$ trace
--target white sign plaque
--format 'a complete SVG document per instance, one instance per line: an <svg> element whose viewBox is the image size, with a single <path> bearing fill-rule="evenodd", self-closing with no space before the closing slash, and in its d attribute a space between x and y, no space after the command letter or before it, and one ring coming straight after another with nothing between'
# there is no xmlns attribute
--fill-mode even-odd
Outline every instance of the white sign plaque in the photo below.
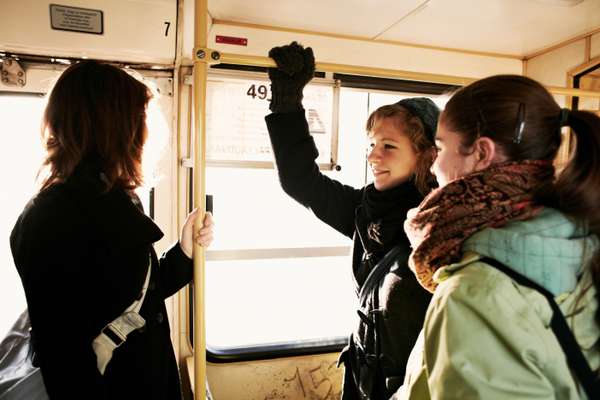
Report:
<svg viewBox="0 0 600 400"><path fill-rule="evenodd" d="M264 117L270 113L268 107L271 94L268 81L237 78L210 77L207 83L207 105L206 109L207 139L207 161L243 162L273 162L271 146ZM314 139L319 151L318 164L331 164L333 92L333 86L312 84L305 87L303 103L310 132Z"/></svg>

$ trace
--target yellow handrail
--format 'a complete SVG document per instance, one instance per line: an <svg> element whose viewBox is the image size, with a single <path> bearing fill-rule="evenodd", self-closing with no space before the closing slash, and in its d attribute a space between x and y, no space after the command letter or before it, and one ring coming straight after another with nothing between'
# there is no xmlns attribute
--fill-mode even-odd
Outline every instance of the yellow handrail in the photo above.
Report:
<svg viewBox="0 0 600 400"><path fill-rule="evenodd" d="M436 83L460 86L466 85L478 79L474 78L400 70L330 63L321 63L317 62L316 67L317 71L340 73L346 74L387 78L394 78L415 81ZM225 53L221 53L218 62L228 64L253 66L264 67L276 67L274 61L270 58L266 57ZM556 95L563 95L577 97L583 97L600 98L600 91L584 90L564 87L546 86L547 90Z"/></svg>
<svg viewBox="0 0 600 400"><path fill-rule="evenodd" d="M206 91L207 63L195 56L193 69L194 85L194 130L194 184L194 207L200 210L196 221L199 226L204 217L205 208L206 122L205 118L206 106ZM205 399L206 393L206 347L205 324L205 257L203 248L194 242L194 305L193 328L194 372L194 395L196 399ZM206 47L207 43L207 0L195 0L195 29L194 42L195 48ZM198 229L194 226L194 233Z"/></svg>

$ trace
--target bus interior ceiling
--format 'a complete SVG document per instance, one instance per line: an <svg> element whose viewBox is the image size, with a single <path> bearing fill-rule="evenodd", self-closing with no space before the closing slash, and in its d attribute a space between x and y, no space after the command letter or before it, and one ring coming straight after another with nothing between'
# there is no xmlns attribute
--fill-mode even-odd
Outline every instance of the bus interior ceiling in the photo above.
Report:
<svg viewBox="0 0 600 400"><path fill-rule="evenodd" d="M350 241L321 224L280 192L262 117L268 113L268 82L264 68L219 67L215 60L208 74L207 111L208 161L206 167L207 192L215 195L215 244L207 251L206 318L209 385L215 399L333 399L340 395L342 371L336 367L338 353L351 330L355 316L349 265ZM295 41L313 48L317 62L360 67L361 86L328 71L316 78L305 96L314 102L311 130L324 134L318 145L322 152L319 162L329 176L360 188L369 178L364 162L363 127L369 112L378 106L419 92L408 80L426 81L453 86L450 77L474 79L496 74L525 74L548 86L600 92L600 0L375 0L294 1L290 0L208 0L208 48L229 55L265 57L270 48ZM160 156L160 173L146 191L151 212L166 235L156 246L159 253L174 241L191 204L193 141L191 72L194 61L194 0L5 0L0 3L0 54L3 74L0 83L0 117L7 133L17 133L18 141L0 151L2 181L13 190L0 193L0 291L3 305L0 332L2 336L26 305L8 247L8 235L24 202L35 190L32 184L40 159L39 126L44 94L67 64L83 58L113 62L138 73L159 94L154 113L164 141L156 145ZM191 397L192 363L191 291L187 288L167 301L173 341L183 377L186 397ZM556 94L558 104L600 111L599 95L584 97ZM385 81L369 80L369 69L399 71L393 92L386 88ZM443 107L445 86L418 86ZM247 140L229 131L237 126L249 130Z"/></svg>

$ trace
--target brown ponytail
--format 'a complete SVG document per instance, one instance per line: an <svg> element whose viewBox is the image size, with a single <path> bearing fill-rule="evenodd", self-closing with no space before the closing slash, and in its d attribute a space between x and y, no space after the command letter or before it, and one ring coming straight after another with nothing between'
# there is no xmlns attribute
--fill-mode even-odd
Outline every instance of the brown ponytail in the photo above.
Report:
<svg viewBox="0 0 600 400"><path fill-rule="evenodd" d="M568 164L558 178L555 184L556 203L554 206L569 215L586 222L591 232L600 237L600 118L591 112L583 111L571 111L568 116L567 125L571 127L576 139L576 144ZM600 295L600 249L594 256L590 267L595 287ZM595 318L600 324L600 308Z"/></svg>

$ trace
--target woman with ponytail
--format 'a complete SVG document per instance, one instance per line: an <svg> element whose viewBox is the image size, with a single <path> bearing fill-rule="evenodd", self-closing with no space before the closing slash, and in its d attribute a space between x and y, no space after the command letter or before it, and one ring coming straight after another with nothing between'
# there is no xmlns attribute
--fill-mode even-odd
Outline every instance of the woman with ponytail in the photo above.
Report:
<svg viewBox="0 0 600 400"><path fill-rule="evenodd" d="M410 357L404 384L393 398L405 399L599 399L600 319L598 304L600 277L600 118L589 112L561 109L550 94L537 82L523 76L503 75L483 79L461 89L451 98L441 116L436 135L437 157L432 167L440 186L426 197L419 207L408 212L405 228L413 249L408 263L422 286L433 293L422 333ZM564 170L556 176L553 163L560 145L562 126L570 126L576 139L572 157Z"/></svg>

